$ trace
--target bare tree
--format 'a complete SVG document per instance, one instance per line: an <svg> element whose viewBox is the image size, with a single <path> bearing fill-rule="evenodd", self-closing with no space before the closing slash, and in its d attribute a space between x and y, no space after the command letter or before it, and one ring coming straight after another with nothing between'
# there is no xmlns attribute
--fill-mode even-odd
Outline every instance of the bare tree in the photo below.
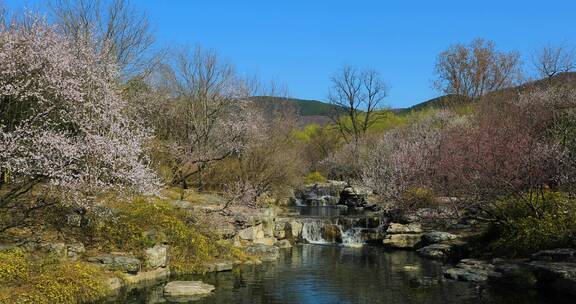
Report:
<svg viewBox="0 0 576 304"><path fill-rule="evenodd" d="M157 90L163 94L159 100L153 101L157 111L164 113L156 118L155 127L159 139L167 143L174 159L172 163L172 184L181 185L185 188L187 179L201 172L208 164L222 160L234 154L240 153L254 136L259 119L250 102L246 100L247 90L243 81L238 78L232 65L221 60L215 52L198 47L194 50L182 49L174 54L172 61L163 66L156 84Z"/></svg>
<svg viewBox="0 0 576 304"><path fill-rule="evenodd" d="M556 46L550 45L545 46L534 54L532 57L532 62L537 70L541 78L551 78L560 73L569 72L576 69L576 49L569 47L564 44L561 44Z"/></svg>
<svg viewBox="0 0 576 304"><path fill-rule="evenodd" d="M97 51L111 62L117 64L125 75L131 76L149 71L156 58L150 55L150 49L155 40L146 14L139 11L131 4L130 0L114 0L110 1L90 0L52 0L49 5L56 20L60 24L67 35L78 43L93 43Z"/></svg>
<svg viewBox="0 0 576 304"><path fill-rule="evenodd" d="M328 97L329 102L334 106L334 112L331 116L339 131L346 142L354 141L357 142L366 132L380 117L377 112L382 106L384 99L387 95L387 86L376 71L370 69L362 70L349 66L345 66L331 78L332 84Z"/></svg>
<svg viewBox="0 0 576 304"><path fill-rule="evenodd" d="M475 39L469 45L457 44L453 45L438 55L435 67L435 72L437 79L434 83L435 88L445 94L450 94L463 96L474 99L490 92L512 86L516 83L520 76L520 65L521 65L519 53L515 51L507 52L497 51L492 41L481 39Z"/></svg>

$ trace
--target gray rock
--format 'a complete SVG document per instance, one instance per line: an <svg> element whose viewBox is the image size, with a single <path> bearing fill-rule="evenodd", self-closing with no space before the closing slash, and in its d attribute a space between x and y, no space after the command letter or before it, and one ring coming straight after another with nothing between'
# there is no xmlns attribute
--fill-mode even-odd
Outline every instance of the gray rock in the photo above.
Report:
<svg viewBox="0 0 576 304"><path fill-rule="evenodd" d="M227 260L220 260L222 261L217 261L210 263L206 264L206 271L209 272L216 272L229 271L233 269L234 263L233 261Z"/></svg>
<svg viewBox="0 0 576 304"><path fill-rule="evenodd" d="M67 257L72 260L78 260L82 254L86 252L84 245L81 243L75 243L71 244L67 244Z"/></svg>
<svg viewBox="0 0 576 304"><path fill-rule="evenodd" d="M453 247L447 244L433 244L424 247L417 250L418 255L428 258L432 259L445 260L449 258L452 248Z"/></svg>
<svg viewBox="0 0 576 304"><path fill-rule="evenodd" d="M395 223L391 223L388 228L387 227L386 233L391 234L415 234L422 233L422 229L420 224L416 223L404 224Z"/></svg>
<svg viewBox="0 0 576 304"><path fill-rule="evenodd" d="M104 255L89 257L86 261L93 263L101 264L109 269L114 270L121 270L128 273L134 274L138 272L141 268L141 261L137 258L119 255L106 254L108 255Z"/></svg>
<svg viewBox="0 0 576 304"><path fill-rule="evenodd" d="M534 287L537 281L537 280L533 273L523 263L494 260L494 272L488 272L488 278L489 282L494 285L500 287L504 286L522 289L529 289Z"/></svg>
<svg viewBox="0 0 576 304"><path fill-rule="evenodd" d="M341 205L345 205L351 207L362 207L366 205L368 196L370 194L372 194L372 190L365 187L356 186L352 187L348 187L344 188L340 194L340 198L338 204Z"/></svg>
<svg viewBox="0 0 576 304"><path fill-rule="evenodd" d="M274 237L280 240L286 238L286 231L287 225L285 221L277 221L275 222L274 233Z"/></svg>
<svg viewBox="0 0 576 304"><path fill-rule="evenodd" d="M386 235L383 241L384 246L388 248L405 249L410 249L415 248L420 241L422 235L418 234L390 234Z"/></svg>
<svg viewBox="0 0 576 304"><path fill-rule="evenodd" d="M38 245L37 249L42 252L47 253L55 257L59 258L63 258L67 257L67 247L65 243L42 243Z"/></svg>
<svg viewBox="0 0 576 304"><path fill-rule="evenodd" d="M233 262L231 261L222 261L215 263L215 270L216 272L229 271L233 269Z"/></svg>
<svg viewBox="0 0 576 304"><path fill-rule="evenodd" d="M215 227L213 230L216 235L221 238L225 239L229 239L233 238L236 234L236 231L233 225L228 225L230 226L225 226Z"/></svg>
<svg viewBox="0 0 576 304"><path fill-rule="evenodd" d="M279 256L279 248L274 246L268 246L260 244L256 244L256 245L249 246L245 248L245 252L248 254L259 256L264 261L276 260Z"/></svg>
<svg viewBox="0 0 576 304"><path fill-rule="evenodd" d="M294 240L299 239L301 236L303 225L301 222L294 220L291 221L287 223L287 228L289 232L290 235L286 237L292 238L290 239Z"/></svg>
<svg viewBox="0 0 576 304"><path fill-rule="evenodd" d="M120 278L116 277L110 277L112 278L108 278L105 283L108 289L111 294L118 294L123 287L124 287L124 283L123 282Z"/></svg>
<svg viewBox="0 0 576 304"><path fill-rule="evenodd" d="M563 262L576 262L576 249L566 248L559 248L557 249L545 250L537 252L531 256L532 260L540 261Z"/></svg>
<svg viewBox="0 0 576 304"><path fill-rule="evenodd" d="M554 291L574 295L576 295L576 263L558 262L532 261L527 264L538 280L538 283L545 287Z"/></svg>
<svg viewBox="0 0 576 304"><path fill-rule="evenodd" d="M158 244L153 247L145 250L145 259L147 267L153 268L166 267L168 263L168 250L167 246Z"/></svg>
<svg viewBox="0 0 576 304"><path fill-rule="evenodd" d="M295 197L301 198L312 195L319 196L334 196L332 197L338 196L343 189L347 186L347 183L342 181L337 181L329 180L323 183L317 183L303 186L296 190Z"/></svg>
<svg viewBox="0 0 576 304"><path fill-rule="evenodd" d="M423 245L427 245L439 243L450 240L456 239L457 237L456 235L446 232L437 231L433 231L431 232L425 233L422 237L422 243Z"/></svg>
<svg viewBox="0 0 576 304"><path fill-rule="evenodd" d="M488 262L472 259L464 259L453 268L450 268L444 271L444 275L446 278L460 281L473 282L483 282L487 281L489 276L494 277L499 276L494 270L494 265L487 263Z"/></svg>
<svg viewBox="0 0 576 304"><path fill-rule="evenodd" d="M214 285L207 284L200 281L174 281L167 283L164 287L164 295L169 301L178 302L184 302L197 300L212 293L215 289Z"/></svg>
<svg viewBox="0 0 576 304"><path fill-rule="evenodd" d="M241 238L240 239L251 241L258 239L264 238L264 233L262 224L257 224L259 225L249 227L244 229L240 230L237 235Z"/></svg>
<svg viewBox="0 0 576 304"><path fill-rule="evenodd" d="M142 286L142 287L151 285L161 281L164 281L169 278L170 274L170 268L158 268L148 271L141 271L136 274L130 274L123 276L123 280L128 286L135 287Z"/></svg>

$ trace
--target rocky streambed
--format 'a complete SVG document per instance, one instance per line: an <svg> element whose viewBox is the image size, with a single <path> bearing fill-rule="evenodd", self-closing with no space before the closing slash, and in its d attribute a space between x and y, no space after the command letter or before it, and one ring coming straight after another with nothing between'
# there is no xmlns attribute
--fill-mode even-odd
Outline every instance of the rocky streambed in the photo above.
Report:
<svg viewBox="0 0 576 304"><path fill-rule="evenodd" d="M332 181L322 184L304 186L296 191L290 207L285 209L232 210L214 226L217 231L247 253L259 257L246 262L234 261L217 261L206 264L206 275L178 275L169 273L169 262L165 263L163 247L156 246L147 251L147 259L141 263L157 266L151 271L134 271L131 261L114 257L96 258L96 261L122 264L129 279L122 282L112 282L119 292L108 301L118 303L158 303L162 302L237 303L573 303L576 286L576 251L569 249L560 249L538 253L526 260L483 260L471 259L468 238L475 230L476 222L466 216L440 226L427 220L430 215L442 211L422 209L408 214L374 203L370 190L362 187L349 187L346 183ZM186 294L186 286L193 286L187 291L204 290L201 295ZM168 285L185 294L178 296L166 290ZM182 208L197 208L182 203Z"/></svg>

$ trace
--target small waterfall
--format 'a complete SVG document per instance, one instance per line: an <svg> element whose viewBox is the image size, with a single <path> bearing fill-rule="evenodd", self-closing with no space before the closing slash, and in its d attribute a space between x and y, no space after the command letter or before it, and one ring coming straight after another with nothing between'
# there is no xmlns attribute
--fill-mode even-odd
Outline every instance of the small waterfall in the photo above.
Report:
<svg viewBox="0 0 576 304"><path fill-rule="evenodd" d="M323 238L323 228L326 223L322 220L312 220L304 222L302 230L302 238L309 243L316 244L325 244L329 243Z"/></svg>
<svg viewBox="0 0 576 304"><path fill-rule="evenodd" d="M297 198L294 200L294 204L297 206L305 206L305 204L304 204L302 199L298 198Z"/></svg>
<svg viewBox="0 0 576 304"><path fill-rule="evenodd" d="M309 243L316 244L341 244L348 247L361 247L364 243L363 228L359 227L346 227L338 222L337 218L334 224L330 221L317 219L310 219L303 223L302 238Z"/></svg>
<svg viewBox="0 0 576 304"><path fill-rule="evenodd" d="M364 242L362 234L362 228L351 228L345 231L342 231L342 245L348 247L359 247L363 246Z"/></svg>

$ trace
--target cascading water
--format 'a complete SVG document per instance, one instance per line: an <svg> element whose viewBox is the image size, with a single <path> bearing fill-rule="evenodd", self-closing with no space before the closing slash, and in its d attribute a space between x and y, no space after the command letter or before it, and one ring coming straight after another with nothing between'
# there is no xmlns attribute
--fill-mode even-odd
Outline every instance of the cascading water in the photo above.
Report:
<svg viewBox="0 0 576 304"><path fill-rule="evenodd" d="M303 223L302 234L302 238L309 243L316 244L325 244L329 243L324 239L323 235L323 231L325 223L323 220L308 220Z"/></svg>
<svg viewBox="0 0 576 304"><path fill-rule="evenodd" d="M363 246L364 242L363 236L362 233L362 228L351 228L343 232L341 229L342 237L342 244L343 246L352 247L359 247Z"/></svg>
<svg viewBox="0 0 576 304"><path fill-rule="evenodd" d="M342 225L338 224L338 220L335 224L328 220L316 219L308 219L303 224L302 237L306 242L314 244L341 244L348 247L360 247L365 243L363 234L364 228L352 227L347 228Z"/></svg>

